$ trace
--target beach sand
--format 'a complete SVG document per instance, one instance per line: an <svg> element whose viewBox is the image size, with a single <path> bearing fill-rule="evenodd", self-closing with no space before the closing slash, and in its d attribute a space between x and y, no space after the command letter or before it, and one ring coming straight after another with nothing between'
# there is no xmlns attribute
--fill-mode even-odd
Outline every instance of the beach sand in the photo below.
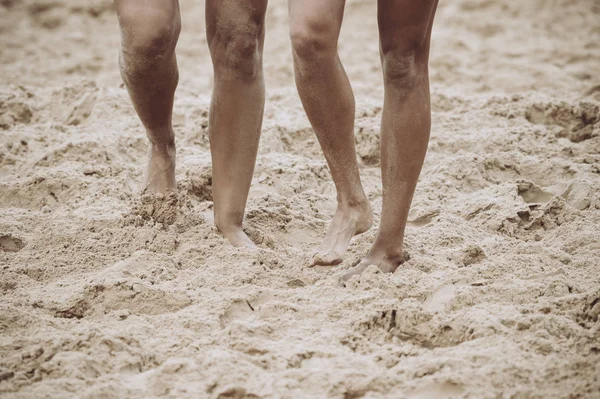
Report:
<svg viewBox="0 0 600 399"><path fill-rule="evenodd" d="M260 250L233 249L213 226L207 120L213 72L205 41L203 1L181 0L183 27L177 51L181 75L174 111L176 138L178 192L165 197L140 195L147 141L118 72L119 31L110 0L1 0L0 9L0 396L7 398L145 398L149 397L200 398L600 398L600 7L598 1L529 1L447 0L440 3L434 27L431 52L432 135L405 236L410 260L389 276L372 267L343 287L338 277L369 250L377 228L354 238L343 264L335 267L307 267L335 209L335 190L318 144L304 113L294 86L286 2L273 0L268 8L264 64L268 94L260 149L244 227ZM383 93L378 50L375 0L348 0L339 50L356 95L356 142L364 186L379 221L381 203L378 135Z"/></svg>

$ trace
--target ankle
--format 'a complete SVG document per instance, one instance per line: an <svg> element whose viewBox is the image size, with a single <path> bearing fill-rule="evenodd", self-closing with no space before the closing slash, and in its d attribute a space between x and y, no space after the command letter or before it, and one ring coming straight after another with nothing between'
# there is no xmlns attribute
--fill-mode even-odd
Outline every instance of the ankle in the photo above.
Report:
<svg viewBox="0 0 600 399"><path fill-rule="evenodd" d="M240 220L240 222L229 220L223 220L223 219L216 216L215 219L215 225L220 232L224 234L225 234L236 231L242 230L242 224Z"/></svg>
<svg viewBox="0 0 600 399"><path fill-rule="evenodd" d="M162 142L156 141L151 139L149 145L149 150L155 155L165 158L175 158L176 152L176 146L174 140L169 140Z"/></svg>
<svg viewBox="0 0 600 399"><path fill-rule="evenodd" d="M397 240L393 240L393 242L385 242L380 239L376 239L368 255L379 258L384 258L391 261L400 261L404 258L403 239L399 244Z"/></svg>
<svg viewBox="0 0 600 399"><path fill-rule="evenodd" d="M404 262L405 258L405 255L402 249L398 249L400 250L387 251L385 257L385 259L392 263L396 264L400 264Z"/></svg>
<svg viewBox="0 0 600 399"><path fill-rule="evenodd" d="M337 202L338 204L338 208L343 209L363 209L370 205L368 199L364 193L361 194L345 197L338 196Z"/></svg>

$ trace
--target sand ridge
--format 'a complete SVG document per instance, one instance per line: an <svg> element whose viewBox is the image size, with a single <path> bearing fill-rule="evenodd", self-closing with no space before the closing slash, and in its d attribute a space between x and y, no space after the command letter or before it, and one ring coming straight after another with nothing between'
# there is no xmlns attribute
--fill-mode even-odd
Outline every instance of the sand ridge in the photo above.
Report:
<svg viewBox="0 0 600 399"><path fill-rule="evenodd" d="M371 268L342 288L338 277L368 251L376 229L354 238L344 263L336 267L306 267L335 210L335 189L294 87L285 0L270 1L264 57L267 99L261 146L244 224L259 250L232 249L213 227L207 123L212 74L204 33L203 2L181 0L183 28L177 51L181 78L175 101L178 193L165 196L139 194L147 143L116 69L120 35L110 1L40 0L0 1L0 269L0 394L8 398L53 397L149 397L264 398L297 397L371 398L595 398L600 390L600 40L600 10L595 1L507 1L450 0L441 2L434 27L431 52L432 136L407 230L406 245L411 258L392 276ZM381 208L378 131L383 97L374 0L348 0L339 51L356 94L356 142L363 182L378 221Z"/></svg>

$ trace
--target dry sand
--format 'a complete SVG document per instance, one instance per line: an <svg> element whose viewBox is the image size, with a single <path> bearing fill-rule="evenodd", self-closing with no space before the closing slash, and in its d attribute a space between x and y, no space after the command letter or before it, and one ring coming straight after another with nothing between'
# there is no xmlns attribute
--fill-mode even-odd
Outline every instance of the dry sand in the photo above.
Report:
<svg viewBox="0 0 600 399"><path fill-rule="evenodd" d="M181 74L174 114L178 148L178 194L164 198L139 196L147 143L117 70L118 29L110 1L48 0L2 0L0 4L0 269L0 394L7 398L57 397L106 398L114 397L267 398L325 397L344 398L600 398L600 120L600 7L597 1L442 0L434 28L431 58L433 132L405 239L412 259L391 276L372 269L342 288L337 277L368 250L376 229L354 239L343 265L329 268L307 268L310 253L317 246L334 211L334 186L294 88L285 1L273 0L268 11L265 61L267 100L262 142L245 225L260 251L233 250L213 228L207 118L212 73L204 36L203 1L182 0L183 30L178 49ZM349 1L339 49L357 97L356 140L364 185L378 216L381 204L378 135L382 96L374 0Z"/></svg>

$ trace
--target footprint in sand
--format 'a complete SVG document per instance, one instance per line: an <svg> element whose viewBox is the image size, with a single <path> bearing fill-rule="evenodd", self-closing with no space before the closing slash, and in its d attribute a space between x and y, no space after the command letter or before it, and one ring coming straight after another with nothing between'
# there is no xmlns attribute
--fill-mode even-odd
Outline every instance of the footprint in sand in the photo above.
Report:
<svg viewBox="0 0 600 399"><path fill-rule="evenodd" d="M21 250L26 246L23 240L10 234L0 233L0 249L4 252L17 252Z"/></svg>
<svg viewBox="0 0 600 399"><path fill-rule="evenodd" d="M434 291L427 296L423 304L423 308L428 311L433 313L438 312L444 311L446 307L454 298L456 293L458 289L463 283L458 282L454 283L444 284L440 286Z"/></svg>
<svg viewBox="0 0 600 399"><path fill-rule="evenodd" d="M532 182L524 180L519 180L517 183L519 196L527 203L533 203L537 204L544 203L550 200L553 196L553 194L545 191L541 188Z"/></svg>
<svg viewBox="0 0 600 399"><path fill-rule="evenodd" d="M423 227L431 223L440 213L439 209L432 210L423 212L415 211L410 212L408 223L411 225L418 227Z"/></svg>
<svg viewBox="0 0 600 399"><path fill-rule="evenodd" d="M221 328L225 328L228 325L235 320L248 320L254 317L254 312L255 310L252 306L249 301L245 300L238 299L231 303L220 317L220 322Z"/></svg>

